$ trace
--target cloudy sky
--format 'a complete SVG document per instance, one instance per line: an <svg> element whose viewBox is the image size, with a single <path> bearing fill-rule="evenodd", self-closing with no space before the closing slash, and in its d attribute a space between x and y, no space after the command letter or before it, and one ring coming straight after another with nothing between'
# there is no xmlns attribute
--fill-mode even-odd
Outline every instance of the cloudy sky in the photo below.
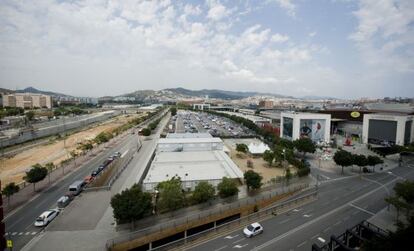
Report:
<svg viewBox="0 0 414 251"><path fill-rule="evenodd" d="M414 0L223 0L189 1L90 0L86 1L70 0L66 1L40 0L32 1L0 0L0 86L5 88L20 89L28 86L80 96L117 95L141 89L160 89L178 86L193 89L213 88L229 90L269 92L299 96L314 95L349 97L414 96Z"/></svg>

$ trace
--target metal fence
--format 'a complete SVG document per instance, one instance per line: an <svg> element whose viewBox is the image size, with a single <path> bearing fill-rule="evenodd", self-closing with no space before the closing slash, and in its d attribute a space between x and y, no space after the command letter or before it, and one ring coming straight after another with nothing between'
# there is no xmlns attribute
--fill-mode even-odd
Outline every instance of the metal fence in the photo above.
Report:
<svg viewBox="0 0 414 251"><path fill-rule="evenodd" d="M225 212L234 209L238 209L245 206L254 205L270 199L277 196L300 190L308 187L308 184L293 184L279 192L280 188L275 191L268 191L253 197L244 198L228 204L224 204L210 209L199 212L180 218L176 219L140 230L123 235L113 239L107 241L107 246L109 249L116 244L131 241L152 234L161 232L164 230L174 228L181 225L187 224L191 222L196 222L203 219L216 215L220 215ZM266 211L270 209L268 208Z"/></svg>

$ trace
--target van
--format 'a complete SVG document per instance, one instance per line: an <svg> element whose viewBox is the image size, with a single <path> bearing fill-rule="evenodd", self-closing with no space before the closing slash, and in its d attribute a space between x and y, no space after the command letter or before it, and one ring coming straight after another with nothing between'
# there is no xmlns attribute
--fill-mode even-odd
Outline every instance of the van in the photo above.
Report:
<svg viewBox="0 0 414 251"><path fill-rule="evenodd" d="M69 186L69 192L74 195L77 195L82 191L83 181L79 180L77 181L76 181Z"/></svg>

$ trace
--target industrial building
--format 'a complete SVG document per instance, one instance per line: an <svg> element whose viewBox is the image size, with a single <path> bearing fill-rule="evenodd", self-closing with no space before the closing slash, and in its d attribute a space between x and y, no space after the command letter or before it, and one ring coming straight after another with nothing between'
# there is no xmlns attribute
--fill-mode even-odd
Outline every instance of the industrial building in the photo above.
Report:
<svg viewBox="0 0 414 251"><path fill-rule="evenodd" d="M153 192L160 182L169 180L174 177L180 178L182 182L182 189L190 191L194 190L197 184L202 181L206 181L216 187L221 181L223 177L226 177L242 181L243 177L243 173L224 151L224 143L220 138L206 137L196 134L194 138L189 138L189 134L169 134L167 138L159 139L156 149L155 156L150 166L142 185L144 191Z"/></svg>
<svg viewBox="0 0 414 251"><path fill-rule="evenodd" d="M18 107L26 109L39 108L52 108L52 97L47 95L31 93L16 93L12 94L6 94L2 95L3 108L4 107Z"/></svg>
<svg viewBox="0 0 414 251"><path fill-rule="evenodd" d="M405 145L414 142L414 138L413 115L386 114L384 113L376 113L374 114L365 114L364 116L362 136L363 140L363 143L376 144L388 146L391 145Z"/></svg>
<svg viewBox="0 0 414 251"><path fill-rule="evenodd" d="M311 139L315 142L330 142L330 135L331 115L329 114L310 113L288 112L281 112L281 137L290 140L294 140L298 139L302 137L307 137Z"/></svg>

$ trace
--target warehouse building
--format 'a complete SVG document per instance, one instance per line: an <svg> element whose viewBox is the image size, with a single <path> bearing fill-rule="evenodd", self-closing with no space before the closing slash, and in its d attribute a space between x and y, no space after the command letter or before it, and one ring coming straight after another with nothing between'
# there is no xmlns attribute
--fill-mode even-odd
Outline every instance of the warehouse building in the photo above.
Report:
<svg viewBox="0 0 414 251"><path fill-rule="evenodd" d="M180 178L182 182L182 189L190 191L194 190L198 183L202 181L206 181L216 187L221 181L223 177L235 179L241 182L243 178L243 174L236 164L230 158L224 151L224 142L219 138L207 137L202 137L204 134L194 134L194 138L189 138L189 134L183 134L177 135L169 134L167 138L159 139L156 149L155 156L150 166L142 185L144 191L154 192L158 184L161 182L169 180L174 177Z"/></svg>

